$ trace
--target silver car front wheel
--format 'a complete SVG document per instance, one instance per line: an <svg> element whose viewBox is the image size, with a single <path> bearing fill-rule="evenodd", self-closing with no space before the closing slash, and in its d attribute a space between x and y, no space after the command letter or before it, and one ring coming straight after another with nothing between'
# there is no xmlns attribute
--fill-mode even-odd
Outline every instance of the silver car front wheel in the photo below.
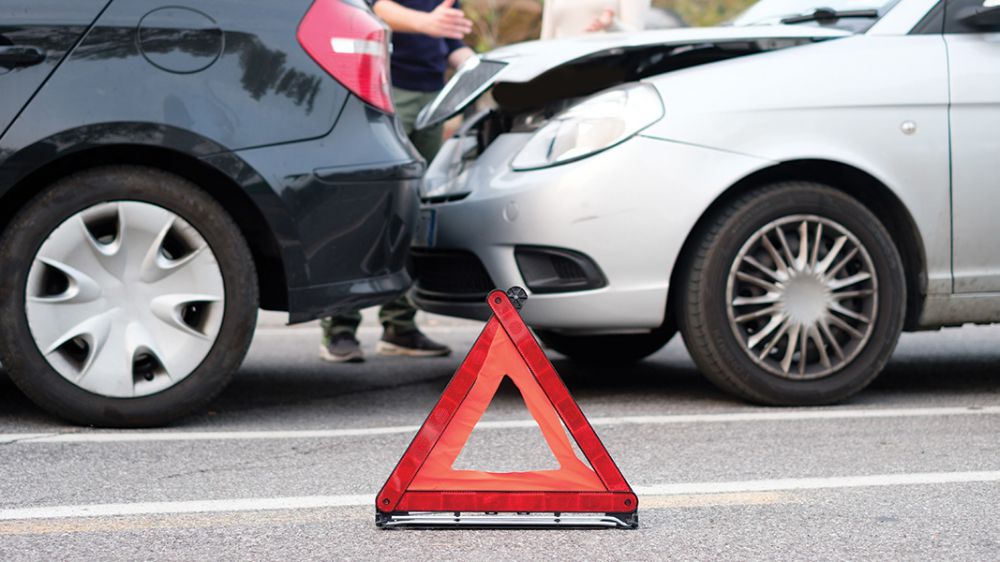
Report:
<svg viewBox="0 0 1000 562"><path fill-rule="evenodd" d="M753 401L773 405L809 405L837 402L861 390L877 376L892 353L902 329L906 299L902 260L886 228L866 207L840 190L810 182L786 182L760 187L730 201L709 218L684 266L674 299L679 305L676 314L686 345L699 368L718 387Z"/></svg>
<svg viewBox="0 0 1000 562"><path fill-rule="evenodd" d="M847 366L864 347L871 335L878 313L878 276L868 251L855 235L835 221L815 215L791 215L772 221L756 231L739 251L729 270L726 291L727 313L731 329L752 361L773 374L794 380L805 380L825 377Z"/></svg>

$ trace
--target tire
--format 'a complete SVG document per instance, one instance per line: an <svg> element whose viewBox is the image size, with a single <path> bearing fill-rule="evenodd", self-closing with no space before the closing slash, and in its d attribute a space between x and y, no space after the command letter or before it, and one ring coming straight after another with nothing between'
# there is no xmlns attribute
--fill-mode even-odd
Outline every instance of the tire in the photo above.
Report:
<svg viewBox="0 0 1000 562"><path fill-rule="evenodd" d="M883 368L895 348L903 323L906 298L903 265L889 233L868 209L849 196L830 187L810 182L784 182L762 187L727 204L697 235L700 242L682 268L679 326L690 353L698 367L717 387L759 404L797 406L839 402L866 387ZM805 254L800 253L802 232L806 237Z"/></svg>
<svg viewBox="0 0 1000 562"><path fill-rule="evenodd" d="M0 238L0 343L0 357L14 383L34 402L52 414L80 424L108 427L144 427L164 425L205 407L226 386L244 358L254 332L258 300L257 277L251 253L236 224L216 201L189 181L157 169L137 166L107 166L79 172L57 180L19 210Z"/></svg>
<svg viewBox="0 0 1000 562"><path fill-rule="evenodd" d="M536 330L536 334L545 345L576 362L589 364L610 365L624 362L629 363L639 361L654 353L666 345L677 331L671 326L666 326L647 333L631 334L585 335L573 335L547 330Z"/></svg>

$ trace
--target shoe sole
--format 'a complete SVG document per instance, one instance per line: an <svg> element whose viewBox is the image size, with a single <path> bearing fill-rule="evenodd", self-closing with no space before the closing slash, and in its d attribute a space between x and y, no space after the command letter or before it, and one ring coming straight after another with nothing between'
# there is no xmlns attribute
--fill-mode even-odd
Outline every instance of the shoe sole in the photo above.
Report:
<svg viewBox="0 0 1000 562"><path fill-rule="evenodd" d="M404 347L384 341L379 341L376 345L376 352L381 355L392 356L421 357L441 357L450 355L451 349L439 350L422 350Z"/></svg>
<svg viewBox="0 0 1000 562"><path fill-rule="evenodd" d="M319 354L320 358L325 361L331 363L359 363L365 360L363 352L360 350L344 355L337 355L330 353L328 349L321 344Z"/></svg>

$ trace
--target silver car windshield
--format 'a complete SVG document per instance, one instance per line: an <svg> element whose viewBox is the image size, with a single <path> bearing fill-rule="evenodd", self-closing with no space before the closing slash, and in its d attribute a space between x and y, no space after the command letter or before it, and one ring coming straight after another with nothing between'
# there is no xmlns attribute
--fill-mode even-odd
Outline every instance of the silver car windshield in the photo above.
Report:
<svg viewBox="0 0 1000 562"><path fill-rule="evenodd" d="M730 24L738 26L786 23L838 28L858 33L866 31L900 0L881 1L877 0L761 0L736 17ZM817 17L810 19L811 14Z"/></svg>

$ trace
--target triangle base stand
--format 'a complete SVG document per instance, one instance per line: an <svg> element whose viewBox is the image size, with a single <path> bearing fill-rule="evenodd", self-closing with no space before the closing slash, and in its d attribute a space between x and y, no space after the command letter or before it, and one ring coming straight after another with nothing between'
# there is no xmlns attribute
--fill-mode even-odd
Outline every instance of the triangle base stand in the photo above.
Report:
<svg viewBox="0 0 1000 562"><path fill-rule="evenodd" d="M437 512L403 512L383 513L376 510L376 524L378 528L391 529L395 528L428 529L453 528L458 529L529 529L552 528L579 529L613 528L632 529L638 528L638 516L636 512L626 513L589 514L583 513L541 513L455 512L451 513Z"/></svg>

